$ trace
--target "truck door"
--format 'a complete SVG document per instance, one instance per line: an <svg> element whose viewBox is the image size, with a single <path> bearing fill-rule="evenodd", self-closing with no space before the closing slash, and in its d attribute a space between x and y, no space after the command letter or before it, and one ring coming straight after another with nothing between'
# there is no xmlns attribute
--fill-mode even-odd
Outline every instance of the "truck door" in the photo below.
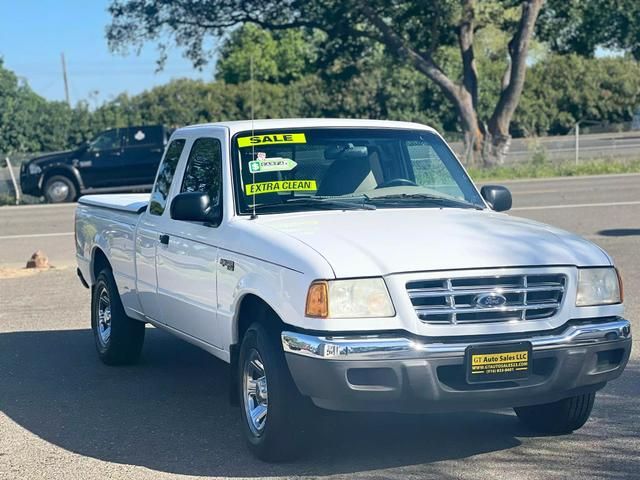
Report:
<svg viewBox="0 0 640 480"><path fill-rule="evenodd" d="M148 186L152 185L161 158L164 145L164 130L162 126L149 126L145 127L131 127L126 129L125 141L122 158L123 174L123 185L138 186Z"/></svg>
<svg viewBox="0 0 640 480"><path fill-rule="evenodd" d="M98 135L80 155L77 159L74 160L74 165L79 171L85 188L101 188L115 186L119 185L122 177L122 167L121 163L122 147L121 129L111 129Z"/></svg>
<svg viewBox="0 0 640 480"><path fill-rule="evenodd" d="M143 313L150 318L159 322L163 321L162 310L158 302L156 263L156 256L161 234L161 225L165 216L169 216L167 201L169 197L173 178L180 158L185 146L185 139L174 139L168 147L157 173L156 182L151 193L150 202L139 223L136 234L136 286Z"/></svg>
<svg viewBox="0 0 640 480"><path fill-rule="evenodd" d="M217 290L216 279L218 247L221 227L216 227L197 222L180 221L164 218L164 243L160 244L157 251L158 299L164 316L163 321L169 326L214 346L221 346L220 331L216 324L217 318ZM222 131L219 137L214 136L197 138L192 144L180 186L172 194L186 192L207 192L213 203L222 201L222 146L225 138Z"/></svg>

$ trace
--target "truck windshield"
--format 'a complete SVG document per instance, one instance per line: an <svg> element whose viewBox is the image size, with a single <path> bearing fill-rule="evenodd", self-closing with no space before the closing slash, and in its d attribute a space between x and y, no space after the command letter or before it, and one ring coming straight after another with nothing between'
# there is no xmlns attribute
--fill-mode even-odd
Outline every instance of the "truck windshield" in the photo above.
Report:
<svg viewBox="0 0 640 480"><path fill-rule="evenodd" d="M254 207L260 213L276 213L308 210L398 208L486 208L473 184L445 143L436 135L428 131L397 129L308 128L300 129L250 131L237 133L232 140L232 155L235 191L238 213L243 214L251 213Z"/></svg>

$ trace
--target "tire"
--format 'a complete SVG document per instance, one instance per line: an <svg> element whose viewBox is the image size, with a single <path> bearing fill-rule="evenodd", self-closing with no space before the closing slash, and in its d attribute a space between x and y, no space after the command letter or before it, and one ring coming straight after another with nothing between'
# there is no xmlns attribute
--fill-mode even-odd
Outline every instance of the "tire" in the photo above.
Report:
<svg viewBox="0 0 640 480"><path fill-rule="evenodd" d="M100 272L92 289L91 323L97 350L100 360L107 365L126 365L135 364L139 359L145 336L145 323L126 316L111 270L106 268Z"/></svg>
<svg viewBox="0 0 640 480"><path fill-rule="evenodd" d="M586 423L590 416L593 406L596 393L592 392L564 399L557 402L547 404L514 408L515 412L518 417L527 427L536 432L548 434L565 434L570 433L580 428Z"/></svg>
<svg viewBox="0 0 640 480"><path fill-rule="evenodd" d="M75 200L77 196L77 189L75 183L68 177L64 175L53 175L46 180L44 186L44 195L48 203L62 203L71 202Z"/></svg>
<svg viewBox="0 0 640 480"><path fill-rule="evenodd" d="M270 332L262 324L254 323L248 328L241 345L238 366L238 381L242 427L249 449L260 459L267 462L280 462L294 459L300 456L304 450L304 427L307 423L306 408L307 399L299 393L288 370L280 342L280 332ZM258 405L262 388L267 399L261 427L252 422L250 411ZM249 398L248 377L254 379L256 397ZM260 372L254 368L256 360L262 364L262 373L265 380L261 389Z"/></svg>

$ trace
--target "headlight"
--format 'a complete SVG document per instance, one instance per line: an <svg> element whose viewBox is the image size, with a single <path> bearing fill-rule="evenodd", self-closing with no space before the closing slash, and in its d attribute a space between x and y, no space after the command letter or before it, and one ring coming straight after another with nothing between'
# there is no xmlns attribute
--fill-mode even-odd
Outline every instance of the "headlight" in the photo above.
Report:
<svg viewBox="0 0 640 480"><path fill-rule="evenodd" d="M36 164L29 164L28 167L29 173L33 175L36 175L42 172L41 168Z"/></svg>
<svg viewBox="0 0 640 480"><path fill-rule="evenodd" d="M622 293L621 283L617 272L615 268L609 267L607 268L586 268L578 270L578 285L576 301L576 306L589 306L622 303Z"/></svg>
<svg viewBox="0 0 640 480"><path fill-rule="evenodd" d="M315 282L310 286L307 298L306 315L311 317L332 318L358 318L381 317L391 317L396 314L383 278L368 278L366 279L322 281Z"/></svg>

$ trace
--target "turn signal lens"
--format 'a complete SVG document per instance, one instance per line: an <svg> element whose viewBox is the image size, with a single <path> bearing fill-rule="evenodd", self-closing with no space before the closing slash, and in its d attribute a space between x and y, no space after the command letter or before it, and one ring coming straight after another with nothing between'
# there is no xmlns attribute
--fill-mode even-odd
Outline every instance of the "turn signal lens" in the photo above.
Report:
<svg viewBox="0 0 640 480"><path fill-rule="evenodd" d="M616 272L618 279L619 286L620 302L624 302L624 288L622 276L619 269L616 268Z"/></svg>
<svg viewBox="0 0 640 480"><path fill-rule="evenodd" d="M326 318L328 315L328 287L326 281L319 281L311 284L308 292L305 312L307 317L313 317Z"/></svg>

